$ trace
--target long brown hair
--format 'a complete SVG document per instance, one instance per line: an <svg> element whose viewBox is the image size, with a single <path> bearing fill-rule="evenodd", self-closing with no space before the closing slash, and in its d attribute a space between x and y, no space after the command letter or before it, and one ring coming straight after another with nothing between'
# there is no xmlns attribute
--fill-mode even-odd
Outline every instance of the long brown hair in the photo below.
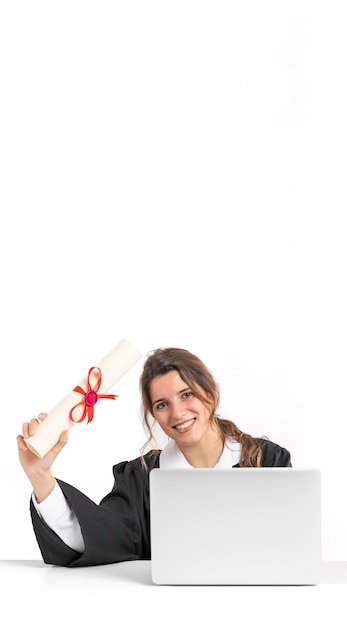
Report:
<svg viewBox="0 0 347 626"><path fill-rule="evenodd" d="M140 389L142 397L144 423L149 435L147 440L141 449L141 462L146 467L144 456L144 451L154 439L153 432L153 424L151 424L152 410L152 404L150 394L150 383L155 377L163 375L173 370L177 371L182 379L199 399L211 408L211 419L225 444L226 438L232 438L241 444L240 467L259 467L261 463L261 448L257 440L250 435L243 432L232 421L220 418L216 413L220 398L218 386L211 372L199 358L187 350L179 348L161 348L152 352L146 360L140 380ZM152 459L156 458L161 451L154 448L151 452ZM202 388L204 395L200 392Z"/></svg>

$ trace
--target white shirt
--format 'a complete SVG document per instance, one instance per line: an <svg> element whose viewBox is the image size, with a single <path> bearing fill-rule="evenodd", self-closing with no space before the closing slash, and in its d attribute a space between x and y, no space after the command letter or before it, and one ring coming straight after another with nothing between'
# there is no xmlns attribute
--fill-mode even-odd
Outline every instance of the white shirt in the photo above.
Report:
<svg viewBox="0 0 347 626"><path fill-rule="evenodd" d="M187 460L174 440L170 439L169 441L160 454L159 463L160 468L169 469L192 469L192 467ZM227 439L221 455L213 469L229 469L239 463L241 447L241 444L232 439Z"/></svg>
<svg viewBox="0 0 347 626"><path fill-rule="evenodd" d="M37 502L33 493L32 496L32 501L40 517L44 519L48 526L70 547L80 553L84 552L85 546L80 526L76 516L70 507L58 483L55 481L55 487L46 499L40 503ZM164 447L160 455L159 462L159 467L169 469L179 469L188 468L193 469L183 454L174 440L169 440L168 444ZM240 456L241 444L232 439L227 439L221 455L213 469L230 469L239 462Z"/></svg>
<svg viewBox="0 0 347 626"><path fill-rule="evenodd" d="M57 535L71 548L79 552L84 552L85 546L79 522L75 514L70 507L59 485L55 480L55 485L52 491L44 501L38 503L33 493L32 496L32 501L38 514Z"/></svg>

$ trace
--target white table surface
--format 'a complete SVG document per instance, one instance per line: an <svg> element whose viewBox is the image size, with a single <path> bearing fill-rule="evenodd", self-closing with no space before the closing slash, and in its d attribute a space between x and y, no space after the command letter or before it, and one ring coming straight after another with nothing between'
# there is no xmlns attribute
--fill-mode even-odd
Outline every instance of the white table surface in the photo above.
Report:
<svg viewBox="0 0 347 626"><path fill-rule="evenodd" d="M233 624L236 619L241 626L251 624L264 625L294 626L304 624L314 625L316 620L323 624L347 626L347 562L323 562L321 584L312 586L160 586L153 584L151 577L151 565L149 561L129 562L103 566L79 568L65 568L46 565L40 560L1 560L0 565L0 607L2 616L9 612L8 623L39 624L74 624L111 623L134 626L159 624L177 624L197 626L220 623Z"/></svg>

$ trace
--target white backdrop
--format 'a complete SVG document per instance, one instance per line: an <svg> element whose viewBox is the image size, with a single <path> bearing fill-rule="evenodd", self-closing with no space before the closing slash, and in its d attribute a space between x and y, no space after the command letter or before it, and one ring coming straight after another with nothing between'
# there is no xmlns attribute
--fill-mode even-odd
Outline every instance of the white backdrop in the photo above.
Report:
<svg viewBox="0 0 347 626"><path fill-rule="evenodd" d="M341 2L241 1L42 1L20 2L12 0L0 4L1 88L1 347L2 421L0 558L40 558L29 518L30 485L18 464L15 437L24 421L52 407L125 336L145 355L155 347L174 345L192 350L206 362L221 385L221 413L255 436L263 434L291 450L294 465L321 466L323 481L323 559L347 561L345 474L346 409L345 246L346 96L344 92L345 44ZM79 425L70 430L70 441L55 465L54 472L98 501L112 486L111 464L137 455L144 441L138 386L142 360L116 385L117 403L100 402L91 425Z"/></svg>

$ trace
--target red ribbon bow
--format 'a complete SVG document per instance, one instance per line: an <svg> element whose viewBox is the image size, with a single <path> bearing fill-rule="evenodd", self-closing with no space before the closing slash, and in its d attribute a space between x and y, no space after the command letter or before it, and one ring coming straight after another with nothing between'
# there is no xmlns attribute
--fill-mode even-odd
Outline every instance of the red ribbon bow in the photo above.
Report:
<svg viewBox="0 0 347 626"><path fill-rule="evenodd" d="M87 391L84 391L82 387L77 386L72 390L84 395L84 399L73 407L70 412L69 415L70 420L76 423L82 422L88 415L87 424L93 419L94 413L94 406L99 398L116 399L117 395L98 394L97 392L101 386L102 376L101 370L97 367L91 367L88 373L87 384ZM84 407L82 416L78 419L73 416L75 411L80 411L79 407ZM92 387L92 377L95 376L95 382Z"/></svg>

